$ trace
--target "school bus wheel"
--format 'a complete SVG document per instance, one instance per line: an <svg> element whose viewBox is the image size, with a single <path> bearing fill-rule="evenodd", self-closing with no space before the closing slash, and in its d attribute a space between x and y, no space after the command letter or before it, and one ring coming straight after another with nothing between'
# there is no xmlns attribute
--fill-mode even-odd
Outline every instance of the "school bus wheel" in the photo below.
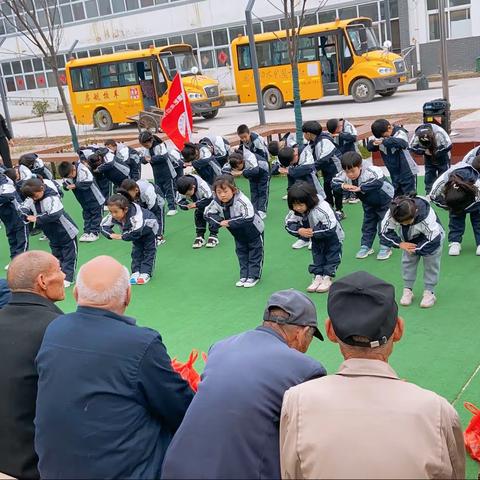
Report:
<svg viewBox="0 0 480 480"><path fill-rule="evenodd" d="M219 111L218 109L215 110L201 113L201 116L205 119L212 119L216 117Z"/></svg>
<svg viewBox="0 0 480 480"><path fill-rule="evenodd" d="M111 115L107 110L102 108L98 110L94 113L94 124L99 130L106 131L112 130L114 128L114 124Z"/></svg>
<svg viewBox="0 0 480 480"><path fill-rule="evenodd" d="M274 87L270 87L265 90L263 94L263 101L264 105L267 110L276 110L280 109L284 107L284 101L282 93L278 89Z"/></svg>
<svg viewBox="0 0 480 480"><path fill-rule="evenodd" d="M395 94L397 90L397 88L393 88L389 89L376 92L383 97L389 97Z"/></svg>
<svg viewBox="0 0 480 480"><path fill-rule="evenodd" d="M358 78L352 85L351 89L351 93L355 102L362 103L371 102L375 96L375 87L372 81L366 78Z"/></svg>

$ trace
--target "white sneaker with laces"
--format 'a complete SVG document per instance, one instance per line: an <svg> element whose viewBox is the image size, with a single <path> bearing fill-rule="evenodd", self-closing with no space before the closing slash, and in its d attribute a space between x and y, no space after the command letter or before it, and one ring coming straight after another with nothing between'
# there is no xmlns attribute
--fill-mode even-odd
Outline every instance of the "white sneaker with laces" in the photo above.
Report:
<svg viewBox="0 0 480 480"><path fill-rule="evenodd" d="M141 285L145 284L149 282L151 278L149 274L143 273L145 274L140 274L136 282L137 285Z"/></svg>
<svg viewBox="0 0 480 480"><path fill-rule="evenodd" d="M131 275L130 279L130 283L131 285L135 285L136 284L138 279L140 275L140 273L139 272L135 272Z"/></svg>
<svg viewBox="0 0 480 480"><path fill-rule="evenodd" d="M429 291L430 290L425 290L423 294L423 297L421 301L420 306L422 308L430 308L434 306L436 302L436 297L433 292Z"/></svg>
<svg viewBox="0 0 480 480"><path fill-rule="evenodd" d="M411 305L414 298L414 295L412 290L408 288L404 288L403 290L403 294L400 300L400 304L403 306L409 306Z"/></svg>
<svg viewBox="0 0 480 480"><path fill-rule="evenodd" d="M244 288L251 288L255 286L259 281L259 279L249 278L245 281L244 285Z"/></svg>
<svg viewBox="0 0 480 480"><path fill-rule="evenodd" d="M458 242L451 242L449 245L449 250L448 252L449 256L459 256L461 251L461 244Z"/></svg>
<svg viewBox="0 0 480 480"><path fill-rule="evenodd" d="M94 233L90 233L90 242L94 242L98 240L99 239L99 235Z"/></svg>
<svg viewBox="0 0 480 480"><path fill-rule="evenodd" d="M238 287L243 287L247 279L245 278L240 278L242 279L238 279L240 280L236 282L235 286Z"/></svg>
<svg viewBox="0 0 480 480"><path fill-rule="evenodd" d="M197 249L201 248L205 245L205 241L203 237L196 237L192 246L193 249Z"/></svg>
<svg viewBox="0 0 480 480"><path fill-rule="evenodd" d="M219 243L219 241L217 237L212 236L208 238L206 245L207 248L215 248Z"/></svg>
<svg viewBox="0 0 480 480"><path fill-rule="evenodd" d="M173 216L177 214L179 212L176 210L169 210L166 215L169 216Z"/></svg>
<svg viewBox="0 0 480 480"><path fill-rule="evenodd" d="M293 243L292 246L293 249L301 249L308 246L309 245L309 241L301 240L303 239L299 239Z"/></svg>
<svg viewBox="0 0 480 480"><path fill-rule="evenodd" d="M287 200L288 199L288 195L284 195L282 198L282 200Z"/></svg>
<svg viewBox="0 0 480 480"><path fill-rule="evenodd" d="M267 218L267 214L266 213L262 211L258 211L258 214L262 220L266 218Z"/></svg>
<svg viewBox="0 0 480 480"><path fill-rule="evenodd" d="M83 233L79 239L79 242L86 242L90 241L90 234L88 233Z"/></svg>
<svg viewBox="0 0 480 480"><path fill-rule="evenodd" d="M323 276L319 275L315 275L312 282L307 288L307 292L314 293L312 292L316 292L318 287L319 287L323 280Z"/></svg>
<svg viewBox="0 0 480 480"><path fill-rule="evenodd" d="M64 280L64 288L69 288L71 286L73 282L70 282L66 280Z"/></svg>
<svg viewBox="0 0 480 480"><path fill-rule="evenodd" d="M316 292L320 293L324 293L328 292L332 284L332 281L330 276L326 275L325 277L324 275L322 281L318 287L317 286Z"/></svg>

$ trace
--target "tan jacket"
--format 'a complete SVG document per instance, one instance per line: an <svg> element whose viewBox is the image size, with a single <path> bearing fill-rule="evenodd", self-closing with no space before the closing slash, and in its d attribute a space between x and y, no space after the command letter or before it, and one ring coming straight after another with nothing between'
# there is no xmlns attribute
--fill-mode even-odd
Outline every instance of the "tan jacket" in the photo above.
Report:
<svg viewBox="0 0 480 480"><path fill-rule="evenodd" d="M334 479L362 478L395 479L448 478L463 479L465 474L465 457L463 437L458 415L453 407L443 398L432 392L401 380L387 363L377 360L351 359L342 363L338 373L303 383L288 390L284 396L280 429L281 469L283 479Z"/></svg>

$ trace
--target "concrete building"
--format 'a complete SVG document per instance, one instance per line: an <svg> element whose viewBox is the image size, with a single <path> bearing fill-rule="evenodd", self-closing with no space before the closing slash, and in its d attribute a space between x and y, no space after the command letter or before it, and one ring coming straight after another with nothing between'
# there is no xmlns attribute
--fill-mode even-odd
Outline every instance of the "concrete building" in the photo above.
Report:
<svg viewBox="0 0 480 480"><path fill-rule="evenodd" d="M104 54L127 49L146 48L153 44L158 46L183 42L193 45L201 69L208 75L216 77L225 91L231 91L235 89L230 63L231 54L229 44L236 36L245 34L245 7L248 0L57 0L64 29L62 52L59 56L60 65L64 65L67 59L65 54L74 41L79 40L74 54L79 58ZM411 50L407 60L413 70L419 68L426 74L438 73L439 69L438 41L439 31L437 0L390 0L393 50L399 52ZM10 99L17 97L56 98L53 75L44 61L32 55L32 48L22 36L15 33L7 21L0 19L0 37L6 37L0 49L0 60L3 80ZM471 71L475 69L475 59L480 56L480 0L446 0L450 70ZM307 24L357 16L372 17L380 42L386 39L384 0L328 0L325 7L315 12L320 0L308 0ZM255 33L282 29L283 23L281 12L273 6L282 7L282 0L257 0L254 9ZM46 23L42 7L46 0L32 0L37 8L37 14L41 23ZM8 7L0 0L0 7L4 15L9 15Z"/></svg>

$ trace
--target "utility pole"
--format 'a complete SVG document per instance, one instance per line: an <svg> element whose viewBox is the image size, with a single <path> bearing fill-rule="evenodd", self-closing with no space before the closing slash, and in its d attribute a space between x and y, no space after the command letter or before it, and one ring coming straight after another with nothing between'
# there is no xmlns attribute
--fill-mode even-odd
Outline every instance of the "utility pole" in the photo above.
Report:
<svg viewBox="0 0 480 480"><path fill-rule="evenodd" d="M449 90L448 67L447 44L446 20L445 9L445 0L438 0L439 17L440 27L440 51L442 74L442 82L443 96L446 101L450 103Z"/></svg>
<svg viewBox="0 0 480 480"><path fill-rule="evenodd" d="M254 37L252 18L252 12L255 0L249 0L245 11L247 32L249 40L250 57L251 59L252 67L254 78L255 88L258 110L260 126L266 124L264 107L263 102L257 56Z"/></svg>
<svg viewBox="0 0 480 480"><path fill-rule="evenodd" d="M14 136L11 119L8 104L5 88L3 76L0 79L0 94L4 111L6 123L10 132L13 138L13 136ZM0 40L0 47L2 46L5 41L5 37Z"/></svg>

